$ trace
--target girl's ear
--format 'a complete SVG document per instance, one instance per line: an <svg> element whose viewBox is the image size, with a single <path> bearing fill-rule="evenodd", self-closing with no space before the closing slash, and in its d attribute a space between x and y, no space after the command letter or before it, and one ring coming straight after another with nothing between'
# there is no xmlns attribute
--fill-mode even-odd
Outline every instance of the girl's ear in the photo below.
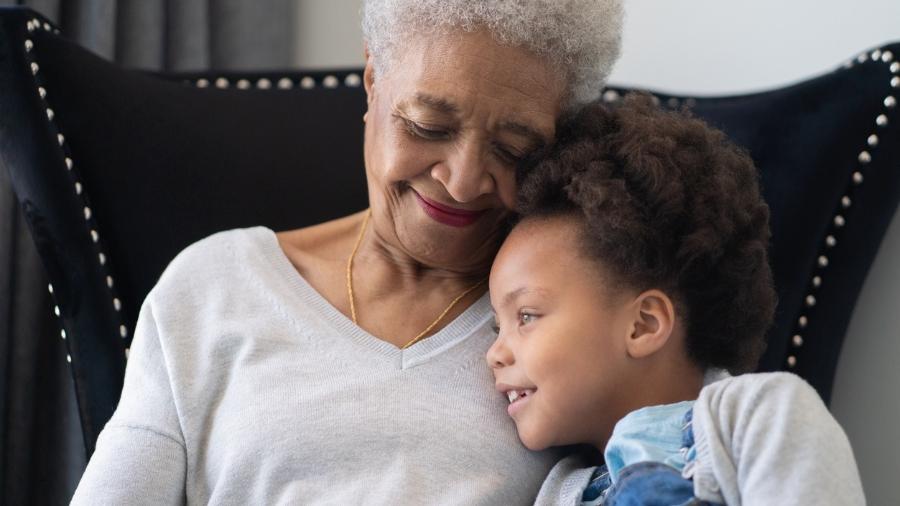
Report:
<svg viewBox="0 0 900 506"><path fill-rule="evenodd" d="M630 335L627 340L626 349L631 358L645 358L655 353L664 347L673 333L675 324L675 314L674 305L669 297L660 290L653 289L641 293L633 302L634 312Z"/></svg>

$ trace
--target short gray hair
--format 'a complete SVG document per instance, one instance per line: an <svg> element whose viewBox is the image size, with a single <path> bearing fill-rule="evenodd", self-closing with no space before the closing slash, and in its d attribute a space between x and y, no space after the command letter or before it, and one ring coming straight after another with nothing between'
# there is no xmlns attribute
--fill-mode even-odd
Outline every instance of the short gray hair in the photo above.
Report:
<svg viewBox="0 0 900 506"><path fill-rule="evenodd" d="M565 73L568 89L567 108L572 109L597 99L619 55L623 15L622 0L364 0L362 8L362 28L376 75L383 74L396 59L395 50L416 35L420 36L455 29L470 32L484 28L501 44L525 48L548 62L552 67Z"/></svg>

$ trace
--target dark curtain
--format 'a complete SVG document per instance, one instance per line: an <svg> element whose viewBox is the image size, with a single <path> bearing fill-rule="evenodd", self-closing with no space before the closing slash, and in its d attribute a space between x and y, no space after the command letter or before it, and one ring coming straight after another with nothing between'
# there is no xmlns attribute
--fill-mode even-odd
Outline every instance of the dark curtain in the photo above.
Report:
<svg viewBox="0 0 900 506"><path fill-rule="evenodd" d="M16 505L35 504L68 504L87 462L64 348L53 313L45 275L5 172L0 169L0 446L0 504ZM0 0L0 5L26 5L53 20L64 34L92 51L123 66L151 70L242 70L287 68L291 66L295 2L285 0Z"/></svg>

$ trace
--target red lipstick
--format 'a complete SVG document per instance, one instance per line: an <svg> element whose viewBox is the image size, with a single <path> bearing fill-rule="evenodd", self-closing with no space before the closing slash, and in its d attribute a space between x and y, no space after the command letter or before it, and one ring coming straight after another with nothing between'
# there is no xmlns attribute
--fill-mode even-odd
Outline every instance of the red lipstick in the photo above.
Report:
<svg viewBox="0 0 900 506"><path fill-rule="evenodd" d="M456 227L463 227L473 224L485 212L484 210L476 211L471 211L459 209L444 205L423 197L413 190L416 199L427 215L436 221L443 224Z"/></svg>

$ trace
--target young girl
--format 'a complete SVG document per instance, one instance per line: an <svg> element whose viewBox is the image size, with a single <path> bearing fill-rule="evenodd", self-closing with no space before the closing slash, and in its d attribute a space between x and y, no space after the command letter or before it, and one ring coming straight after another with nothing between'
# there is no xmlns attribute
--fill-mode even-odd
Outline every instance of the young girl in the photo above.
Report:
<svg viewBox="0 0 900 506"><path fill-rule="evenodd" d="M538 504L864 504L857 467L847 438L813 389L801 379L788 373L749 374L716 378L715 371L752 371L762 352L776 302L768 259L768 208L760 196L756 171L749 157L699 120L659 110L645 97L628 99L618 108L590 107L560 130L559 142L548 155L522 171L520 182L520 220L501 248L490 274L490 293L499 335L487 355L499 391L509 399L508 411L525 446L532 450L587 443L603 453L605 465L581 468L574 457L557 464L541 491Z"/></svg>

